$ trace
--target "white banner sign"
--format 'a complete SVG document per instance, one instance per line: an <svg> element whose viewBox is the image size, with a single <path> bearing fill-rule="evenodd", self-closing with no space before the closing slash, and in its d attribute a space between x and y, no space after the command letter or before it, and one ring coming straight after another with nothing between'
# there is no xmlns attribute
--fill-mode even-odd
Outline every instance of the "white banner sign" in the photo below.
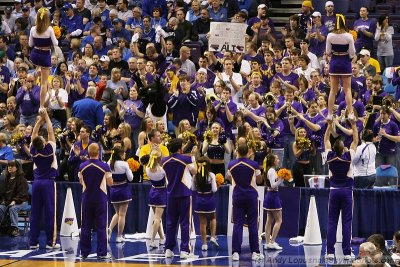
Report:
<svg viewBox="0 0 400 267"><path fill-rule="evenodd" d="M210 27L209 50L210 51L229 51L241 53L245 53L245 37L247 26L247 24L239 23L211 22Z"/></svg>

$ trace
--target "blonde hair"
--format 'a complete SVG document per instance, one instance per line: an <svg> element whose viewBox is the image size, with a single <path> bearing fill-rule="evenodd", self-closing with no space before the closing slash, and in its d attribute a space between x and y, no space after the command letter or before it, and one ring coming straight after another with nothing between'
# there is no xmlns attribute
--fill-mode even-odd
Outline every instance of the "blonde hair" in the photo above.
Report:
<svg viewBox="0 0 400 267"><path fill-rule="evenodd" d="M53 82L55 79L59 81L60 83L60 88L64 88L64 83L62 78L60 77L62 76L56 75L55 75L52 80L52 84L53 86Z"/></svg>
<svg viewBox="0 0 400 267"><path fill-rule="evenodd" d="M298 137L300 130L306 130L304 129L306 128L300 127L296 129L295 134L295 140L299 139L298 138ZM306 132L307 134L307 131Z"/></svg>
<svg viewBox="0 0 400 267"><path fill-rule="evenodd" d="M50 25L50 14L48 9L43 7L39 9L36 15L36 30L39 34L43 33L47 30Z"/></svg>
<svg viewBox="0 0 400 267"><path fill-rule="evenodd" d="M187 120L188 123L189 121L190 120L184 119L180 121L178 125L178 133L181 134L184 132L185 132L184 125L184 124Z"/></svg>
<svg viewBox="0 0 400 267"><path fill-rule="evenodd" d="M154 149L155 150L151 150L150 155L150 159L154 160L150 169L151 172L156 172L157 168L160 166L161 162L161 160L162 156L161 151Z"/></svg>

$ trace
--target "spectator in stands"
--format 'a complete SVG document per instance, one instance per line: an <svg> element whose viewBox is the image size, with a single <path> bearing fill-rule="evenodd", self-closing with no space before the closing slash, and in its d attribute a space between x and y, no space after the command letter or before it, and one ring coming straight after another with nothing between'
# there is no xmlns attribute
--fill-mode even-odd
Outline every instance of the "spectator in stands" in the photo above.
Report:
<svg viewBox="0 0 400 267"><path fill-rule="evenodd" d="M251 27L252 33L252 42L257 46L261 46L262 39L263 40L268 40L272 43L275 43L274 30L269 24L269 20L267 16L261 16L260 21L259 23L255 24ZM256 48L255 51L257 50Z"/></svg>
<svg viewBox="0 0 400 267"><path fill-rule="evenodd" d="M248 19L247 24L251 27L256 23L260 22L261 18L262 17L266 16L267 10L267 6L264 4L259 4L257 8L257 16L255 17L249 18L249 21Z"/></svg>
<svg viewBox="0 0 400 267"><path fill-rule="evenodd" d="M107 5L106 0L98 0L98 5L96 6L100 9L100 13L101 19L105 26L109 24L109 17L110 9L108 9Z"/></svg>
<svg viewBox="0 0 400 267"><path fill-rule="evenodd" d="M233 0L222 0L221 3L222 7L224 7L227 11L227 17L229 21L231 21L236 13L240 11L239 6L239 1Z"/></svg>
<svg viewBox="0 0 400 267"><path fill-rule="evenodd" d="M224 70L222 73L217 73L216 77L214 81L214 85L220 80L224 81L227 87L231 89L232 95L232 99L236 104L239 103L239 96L241 91L242 81L243 83L242 78L240 74L235 72L233 72L233 60L230 58L225 58L223 62Z"/></svg>
<svg viewBox="0 0 400 267"><path fill-rule="evenodd" d="M84 124L89 126L91 129L95 129L97 125L102 125L104 115L101 103L93 99L95 98L96 92L96 87L88 87L86 94L86 98L75 102L72 107L72 111L71 115L82 120Z"/></svg>
<svg viewBox="0 0 400 267"><path fill-rule="evenodd" d="M118 0L117 4L118 12L118 19L122 20L125 22L127 22L129 18L133 17L133 13L131 9L130 11L128 8L128 0Z"/></svg>
<svg viewBox="0 0 400 267"><path fill-rule="evenodd" d="M178 20L177 28L175 30L175 40L177 43L177 47L180 47L181 44L190 41L196 41L198 40L198 36L193 35L192 25L191 23L185 20L185 14L184 10L179 10L177 11L176 12L176 16Z"/></svg>
<svg viewBox="0 0 400 267"><path fill-rule="evenodd" d="M153 9L156 7L161 7L162 9L162 13L164 18L167 18L168 11L167 2L166 0L143 0L142 3L143 16L151 16L152 14Z"/></svg>
<svg viewBox="0 0 400 267"><path fill-rule="evenodd" d="M297 45L301 42L299 41L305 39L306 35L306 34L300 26L300 23L298 14L296 14L289 17L289 25L284 27L282 27L281 31L283 39L284 38L286 38L286 36L292 36L294 39L296 45Z"/></svg>
<svg viewBox="0 0 400 267"><path fill-rule="evenodd" d="M4 23L6 23L10 29L11 33L13 33L15 34L14 30L15 24L15 20L16 22L17 17L13 14L12 13L13 10L11 6L7 6L4 10L3 24Z"/></svg>
<svg viewBox="0 0 400 267"><path fill-rule="evenodd" d="M392 36L394 33L393 27L389 25L389 15L383 15L379 17L375 34L375 39L378 43L377 52L378 59L381 69L384 70L388 67L390 67L393 65L394 55L392 40Z"/></svg>
<svg viewBox="0 0 400 267"><path fill-rule="evenodd" d="M122 58L122 54L120 49L116 47L117 48L112 49L112 59L110 62L109 67L112 71L113 68L119 68L120 70L127 69L129 68L128 63L124 60Z"/></svg>
<svg viewBox="0 0 400 267"><path fill-rule="evenodd" d="M82 17L74 14L74 10L72 5L68 3L63 6L63 10L65 11L65 16L62 18L61 25L65 26L67 32L65 36L65 40L68 41L75 37L79 37L82 35L84 28L83 20Z"/></svg>
<svg viewBox="0 0 400 267"><path fill-rule="evenodd" d="M81 47L85 47L85 46L87 43L94 44L95 37L100 36L101 34L101 29L99 25L93 25L90 29L90 34L86 36L82 39L81 46Z"/></svg>
<svg viewBox="0 0 400 267"><path fill-rule="evenodd" d="M112 25L115 27L112 30L106 33L107 39L106 44L110 46L111 45L115 46L119 44L118 43L119 38L123 38L128 42L130 42L132 37L130 31L124 28L123 27L122 21L119 19L117 18L112 21ZM120 1L122 0L118 0Z"/></svg>
<svg viewBox="0 0 400 267"><path fill-rule="evenodd" d="M25 124L34 125L38 115L40 100L40 86L34 85L35 81L35 77L31 74L28 74L25 83L18 89L16 97L17 103L20 109L20 123Z"/></svg>
<svg viewBox="0 0 400 267"><path fill-rule="evenodd" d="M200 14L199 18L192 22L193 24L193 29L192 27L193 35L198 37L202 47L204 48L208 48L208 41L207 34L209 33L210 29L210 24L211 20L209 16L209 10L205 8L200 9Z"/></svg>
<svg viewBox="0 0 400 267"><path fill-rule="evenodd" d="M301 14L299 14L300 26L306 34L308 30L308 26L312 24L312 20L311 18L312 12L314 9L312 3L312 1L303 1L302 3Z"/></svg>
<svg viewBox="0 0 400 267"><path fill-rule="evenodd" d="M218 22L227 22L228 20L228 13L226 8L224 7L222 7L221 2L220 0L212 0L211 3L210 7L208 8L210 17L213 21Z"/></svg>
<svg viewBox="0 0 400 267"><path fill-rule="evenodd" d="M328 28L324 25L321 22L321 13L317 11L315 11L312 15L312 25L310 24L307 25L307 33L306 37L310 42L310 46L309 48L311 52L315 54L318 58L322 58L323 55L326 47L326 38L328 34Z"/></svg>
<svg viewBox="0 0 400 267"><path fill-rule="evenodd" d="M143 27L142 14L142 10L141 8L136 6L136 7L133 8L133 16L128 18L128 19L126 23L125 28L130 31L133 36L134 32L134 31L137 26Z"/></svg>
<svg viewBox="0 0 400 267"><path fill-rule="evenodd" d="M93 45L94 49L94 53L100 56L101 57L105 55L107 55L107 51L109 51L104 47L103 43L103 40L101 36L97 36L95 37L94 38Z"/></svg>
<svg viewBox="0 0 400 267"><path fill-rule="evenodd" d="M161 7L155 7L152 12L151 25L152 28L156 29L159 25L161 28L166 26L167 22L165 18L163 17L162 16L162 11Z"/></svg>
<svg viewBox="0 0 400 267"><path fill-rule="evenodd" d="M334 4L332 1L328 1L325 3L325 7L326 15L322 16L321 22L328 30L328 32L332 32L334 30L336 21L336 15L334 11Z"/></svg>
<svg viewBox="0 0 400 267"><path fill-rule="evenodd" d="M396 157L398 149L396 143L400 141L400 134L399 129L395 121L390 118L391 112L389 107L383 106L380 112L380 121L376 122L373 128L374 136L374 140L377 144L377 149L376 166L384 165L386 164L391 165L397 167L397 162Z"/></svg>
<svg viewBox="0 0 400 267"><path fill-rule="evenodd" d="M364 76L370 76L374 77L378 72L376 68L371 63L370 59L371 59L370 55L370 51L369 51L366 49L362 49L359 54L360 58L360 62L363 67L362 66L362 70L364 74Z"/></svg>
<svg viewBox="0 0 400 267"><path fill-rule="evenodd" d="M373 18L368 18L369 11L368 7L363 6L360 8L359 15L360 13L360 18L354 22L353 30L357 31L357 39L355 42L356 53L360 52L362 48L364 48L370 51L373 51L373 42L375 34L376 28L376 22Z"/></svg>
<svg viewBox="0 0 400 267"><path fill-rule="evenodd" d="M28 206L28 202L29 198L28 193L28 184L23 171L20 164L15 160L10 160L7 164L5 184L5 194L0 205L0 222L3 222L4 217L8 213L10 220L11 227L9 232L11 236L15 237L20 235L18 225L18 212L22 210Z"/></svg>
<svg viewBox="0 0 400 267"><path fill-rule="evenodd" d="M195 64L189 59L190 55L191 52L189 47L185 46L182 46L180 49L180 58L182 62L182 64L181 69L192 79L194 76L196 72Z"/></svg>
<svg viewBox="0 0 400 267"><path fill-rule="evenodd" d="M76 0L76 7L74 11L74 13L77 17L78 16L82 17L82 21L85 26L91 19L91 13L89 9L85 8L84 4L84 0Z"/></svg>
<svg viewBox="0 0 400 267"><path fill-rule="evenodd" d="M12 11L12 15L16 17L14 18L18 18L22 16L22 1L20 0L15 0L14 3L14 10Z"/></svg>
<svg viewBox="0 0 400 267"><path fill-rule="evenodd" d="M186 14L186 20L192 23L201 17L200 1L198 0L193 0L190 5L190 9L189 10Z"/></svg>
<svg viewBox="0 0 400 267"><path fill-rule="evenodd" d="M320 64L316 55L310 51L309 50L309 41L306 39L304 39L300 41L300 43L301 55L305 55L310 59L309 66L314 69L320 69Z"/></svg>

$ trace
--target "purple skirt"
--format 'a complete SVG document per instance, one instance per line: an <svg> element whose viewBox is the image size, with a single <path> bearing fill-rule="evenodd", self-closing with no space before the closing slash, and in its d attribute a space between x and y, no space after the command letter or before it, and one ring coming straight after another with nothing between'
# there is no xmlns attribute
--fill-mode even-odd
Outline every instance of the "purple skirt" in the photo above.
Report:
<svg viewBox="0 0 400 267"><path fill-rule="evenodd" d="M148 204L149 206L156 207L166 207L167 198L167 194L166 187L159 188L155 188L152 186L149 193Z"/></svg>
<svg viewBox="0 0 400 267"><path fill-rule="evenodd" d="M33 48L30 55L30 59L33 64L37 66L46 67L51 67L51 51L40 50L35 48Z"/></svg>
<svg viewBox="0 0 400 267"><path fill-rule="evenodd" d="M348 55L337 56L333 55L329 65L329 74L332 75L351 75L352 73L352 67L351 60Z"/></svg>
<svg viewBox="0 0 400 267"><path fill-rule="evenodd" d="M194 205L194 211L197 213L210 213L215 212L216 208L216 203L215 198L213 193L201 194L197 193Z"/></svg>
<svg viewBox="0 0 400 267"><path fill-rule="evenodd" d="M117 185L113 185L110 189L110 199L111 203L121 203L129 201L133 200L132 199L132 193L130 185L128 183L124 183L124 184Z"/></svg>
<svg viewBox="0 0 400 267"><path fill-rule="evenodd" d="M264 199L263 208L267 210L278 210L282 209L281 201L279 196L279 192L277 191L267 191L267 192Z"/></svg>

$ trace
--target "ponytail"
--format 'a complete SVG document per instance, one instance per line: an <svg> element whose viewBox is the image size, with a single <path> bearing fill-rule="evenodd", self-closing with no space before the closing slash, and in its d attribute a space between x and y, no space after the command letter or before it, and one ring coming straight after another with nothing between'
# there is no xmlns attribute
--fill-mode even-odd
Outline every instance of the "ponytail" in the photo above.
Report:
<svg viewBox="0 0 400 267"><path fill-rule="evenodd" d="M113 172L114 170L116 160L117 161L122 159L121 155L125 152L124 151L122 147L117 146L112 149L110 160L110 167Z"/></svg>

